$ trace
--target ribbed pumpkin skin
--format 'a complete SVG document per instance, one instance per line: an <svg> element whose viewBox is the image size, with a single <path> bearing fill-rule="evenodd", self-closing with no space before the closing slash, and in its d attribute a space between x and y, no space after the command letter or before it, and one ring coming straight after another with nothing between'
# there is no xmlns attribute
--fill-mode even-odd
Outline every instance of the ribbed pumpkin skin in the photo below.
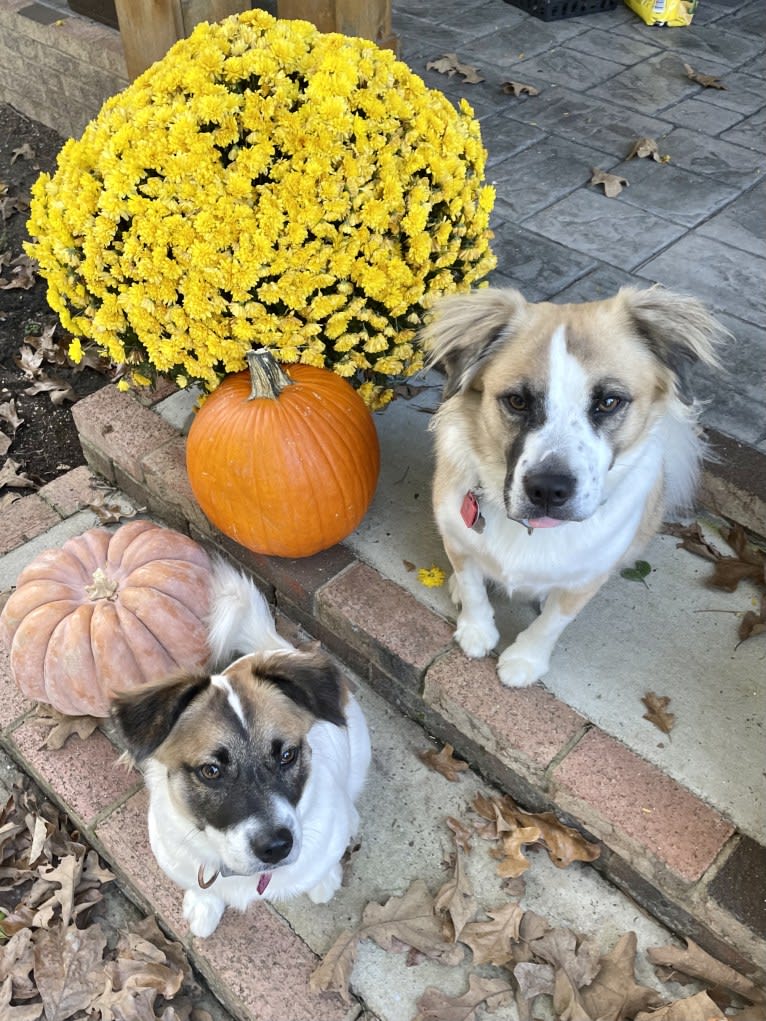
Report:
<svg viewBox="0 0 766 1021"><path fill-rule="evenodd" d="M292 381L277 397L248 399L252 388L248 371L228 376L199 409L189 432L186 453L188 477L195 496L205 515L220 531L254 552L285 557L305 557L326 549L348 536L362 520L374 495L380 464L378 439L372 416L355 390L342 378L328 370L304 365L282 366Z"/></svg>
<svg viewBox="0 0 766 1021"><path fill-rule="evenodd" d="M0 627L10 647L11 670L21 691L29 698L50 704L66 715L108 716L110 694L143 686L180 669L202 668L208 657L205 621L209 606L210 561L203 548L184 535L143 520L129 522L113 532L98 527L65 542L61 548L45 551L22 571L0 617ZM97 590L113 590L110 595L93 597L94 573ZM108 581L99 585L99 569Z"/></svg>

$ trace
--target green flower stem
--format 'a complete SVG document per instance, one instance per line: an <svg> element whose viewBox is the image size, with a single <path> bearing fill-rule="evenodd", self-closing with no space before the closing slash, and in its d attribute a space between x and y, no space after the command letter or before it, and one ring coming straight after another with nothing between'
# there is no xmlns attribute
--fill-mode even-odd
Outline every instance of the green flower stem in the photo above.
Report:
<svg viewBox="0 0 766 1021"><path fill-rule="evenodd" d="M245 356L250 374L251 386L250 400L261 398L276 399L287 386L292 385L293 381L284 371L267 348L261 348L248 351Z"/></svg>

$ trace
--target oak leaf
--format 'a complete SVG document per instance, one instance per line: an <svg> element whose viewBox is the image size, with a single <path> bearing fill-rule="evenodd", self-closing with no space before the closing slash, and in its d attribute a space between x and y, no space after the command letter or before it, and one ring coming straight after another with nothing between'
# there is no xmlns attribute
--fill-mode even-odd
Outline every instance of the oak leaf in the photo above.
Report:
<svg viewBox="0 0 766 1021"><path fill-rule="evenodd" d="M35 483L21 472L19 472L20 467L19 463L8 457L3 465L0 469L0 489L6 486L14 488L36 488Z"/></svg>
<svg viewBox="0 0 766 1021"><path fill-rule="evenodd" d="M93 1001L104 989L105 980L102 968L102 957L107 941L106 936L98 924L94 923L81 931L73 925L68 928L41 929L36 939L34 975L44 1008L46 1021L64 1021L79 1011L86 1011Z"/></svg>
<svg viewBox="0 0 766 1021"><path fill-rule="evenodd" d="M463 949L444 940L442 933L441 920L435 912L434 899L422 879L416 879L402 896L393 896L382 905L372 902L365 907L359 932L362 938L369 938L384 950L392 950L394 940L416 949L433 959L445 964L459 964L463 959Z"/></svg>
<svg viewBox="0 0 766 1021"><path fill-rule="evenodd" d="M463 928L459 939L472 950L474 965L489 964L503 966L514 959L511 944L518 941L520 936L520 927L524 912L518 903L511 902L507 904L487 911L490 921L472 921Z"/></svg>
<svg viewBox="0 0 766 1021"><path fill-rule="evenodd" d="M25 255L19 255L9 264L12 271L10 279L0 278L0 289L5 290L19 289L28 290L34 286L35 282L35 275L37 268L37 263Z"/></svg>
<svg viewBox="0 0 766 1021"><path fill-rule="evenodd" d="M470 840L471 832L464 824L454 817L447 817L445 821L448 828L452 831L454 840L457 847L461 850L467 853L471 851L472 847Z"/></svg>
<svg viewBox="0 0 766 1021"><path fill-rule="evenodd" d="M500 811L507 821L523 827L536 827L540 832L540 838L546 849L553 864L560 868L564 868L576 861L592 862L600 856L600 849L598 845L587 840L579 831L559 821L553 812L528 813L519 808L510 796L506 795L499 802Z"/></svg>
<svg viewBox="0 0 766 1021"><path fill-rule="evenodd" d="M11 999L14 992L13 976L9 975L0 985L0 1016L6 1021L38 1021L44 1008L40 1002L24 1005L11 1006Z"/></svg>
<svg viewBox="0 0 766 1021"><path fill-rule="evenodd" d="M450 997L434 987L428 987L418 1001L418 1013L413 1021L473 1021L476 1017L476 1011L480 1006L490 1013L509 1004L512 999L513 990L508 981L503 979L481 977L473 973L468 976L469 989L459 997Z"/></svg>
<svg viewBox="0 0 766 1021"><path fill-rule="evenodd" d="M477 911L477 903L474 897L471 885L465 873L462 855L459 849L455 856L455 863L452 877L445 882L437 893L434 900L433 909L437 914L449 914L448 937L452 944L458 940L465 942L462 938L462 933L467 924L473 919Z"/></svg>
<svg viewBox="0 0 766 1021"><path fill-rule="evenodd" d="M658 162L663 162L659 153L658 144L654 139L646 137L640 137L634 144L626 159L641 158L650 158Z"/></svg>
<svg viewBox="0 0 766 1021"><path fill-rule="evenodd" d="M477 68L461 63L456 53L446 53L437 59L426 64L426 68L451 77L456 74L461 75L464 83L471 84L479 83L485 80L479 73Z"/></svg>
<svg viewBox="0 0 766 1021"><path fill-rule="evenodd" d="M723 83L717 77L699 72L694 69L688 64L684 63L684 67L687 77L704 87L709 88L714 88L720 90L726 90L727 86Z"/></svg>
<svg viewBox="0 0 766 1021"><path fill-rule="evenodd" d="M504 878L515 878L521 875L530 867L530 863L523 853L523 848L528 844L533 844L539 841L541 836L539 828L535 826L518 827L512 832L504 833L501 839L501 849L491 852L493 856L499 859L497 874Z"/></svg>
<svg viewBox="0 0 766 1021"><path fill-rule="evenodd" d="M643 714L643 718L649 721L661 731L669 735L675 723L675 714L669 712L667 708L671 700L670 696L660 696L653 692L647 692L641 699L647 711Z"/></svg>
<svg viewBox="0 0 766 1021"><path fill-rule="evenodd" d="M580 989L580 999L585 1009L592 1017L602 1018L606 1021L622 1021L627 1018L633 1018L637 1012L662 1006L665 1001L655 989L635 983L635 962L637 946L636 933L631 931L622 935L611 951L600 958L598 972L592 983Z"/></svg>
<svg viewBox="0 0 766 1021"><path fill-rule="evenodd" d="M347 1005L353 1002L348 988L360 938L358 930L343 930L338 936L317 967L309 977L309 987L312 992L330 992L338 994Z"/></svg>
<svg viewBox="0 0 766 1021"><path fill-rule="evenodd" d="M456 782L459 778L459 773L469 769L468 764L453 757L454 747L447 743L438 753L433 748L419 753L419 757L423 763L443 776L451 782Z"/></svg>
<svg viewBox="0 0 766 1021"><path fill-rule="evenodd" d="M766 989L756 985L753 981L729 966L718 961L688 938L686 949L673 946L650 948L646 952L648 958L653 964L672 968L708 985L720 987L734 993L750 1003L766 1004Z"/></svg>
<svg viewBox="0 0 766 1021"><path fill-rule="evenodd" d="M522 998L530 1001L539 995L548 995L553 996L554 990L554 971L551 965L531 962L519 962L512 970L519 987L519 992Z"/></svg>
<svg viewBox="0 0 766 1021"><path fill-rule="evenodd" d="M710 998L706 992L702 991L691 997L675 1001L655 1011L647 1012L642 1011L635 1016L635 1021L691 1021L728 1021L725 1015Z"/></svg>
<svg viewBox="0 0 766 1021"><path fill-rule="evenodd" d="M610 173L594 167L590 169L592 174L589 184L595 186L602 185L604 188L604 192L607 197L613 198L620 194L624 187L629 186L629 181L623 177Z"/></svg>
<svg viewBox="0 0 766 1021"><path fill-rule="evenodd" d="M761 599L759 612L751 611L746 611L741 620L738 632L740 641L744 641L751 637L766 633L766 595L762 595Z"/></svg>
<svg viewBox="0 0 766 1021"><path fill-rule="evenodd" d="M533 86L511 80L507 81L502 84L502 91L507 94L512 94L516 97L525 94L531 96L535 96L539 94L539 89Z"/></svg>

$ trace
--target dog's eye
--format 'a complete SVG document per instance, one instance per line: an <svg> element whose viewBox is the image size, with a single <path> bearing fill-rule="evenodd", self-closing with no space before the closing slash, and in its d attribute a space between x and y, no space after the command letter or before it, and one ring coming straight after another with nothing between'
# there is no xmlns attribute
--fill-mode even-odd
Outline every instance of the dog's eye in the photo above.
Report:
<svg viewBox="0 0 766 1021"><path fill-rule="evenodd" d="M510 393L504 395L502 399L510 410L517 413L522 413L528 410L528 400L523 394L517 393Z"/></svg>
<svg viewBox="0 0 766 1021"><path fill-rule="evenodd" d="M220 765L212 762L205 763L198 767L197 772L201 779L209 782L217 780L221 778L223 771Z"/></svg>
<svg viewBox="0 0 766 1021"><path fill-rule="evenodd" d="M615 395L606 395L594 401L592 409L594 414L605 415L614 413L623 403L623 399Z"/></svg>
<svg viewBox="0 0 766 1021"><path fill-rule="evenodd" d="M290 747L282 750L279 756L279 766L286 767L291 765L296 761L298 754L298 747Z"/></svg>

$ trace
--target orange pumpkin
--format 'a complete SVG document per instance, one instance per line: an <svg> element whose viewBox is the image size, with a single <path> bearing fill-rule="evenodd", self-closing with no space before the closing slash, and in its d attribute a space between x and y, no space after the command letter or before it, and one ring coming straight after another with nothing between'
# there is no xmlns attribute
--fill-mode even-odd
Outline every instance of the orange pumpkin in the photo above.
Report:
<svg viewBox="0 0 766 1021"><path fill-rule="evenodd" d="M65 542L61 548L44 551L22 571L0 617L0 629L10 647L11 670L22 692L29 698L45 702L67 715L108 716L110 695L155 681L177 670L203 667L208 657L205 620L209 605L209 559L203 548L184 535L144 520L135 520L112 532L97 527Z"/></svg>
<svg viewBox="0 0 766 1021"><path fill-rule="evenodd" d="M221 532L255 552L286 557L305 557L327 548L349 535L361 521L374 495L379 469L379 447L374 421L362 399L344 379L328 370L301 364L280 367L266 348L247 353L249 370L227 377L204 403L193 421L187 440L186 461L190 485L203 512Z"/></svg>

